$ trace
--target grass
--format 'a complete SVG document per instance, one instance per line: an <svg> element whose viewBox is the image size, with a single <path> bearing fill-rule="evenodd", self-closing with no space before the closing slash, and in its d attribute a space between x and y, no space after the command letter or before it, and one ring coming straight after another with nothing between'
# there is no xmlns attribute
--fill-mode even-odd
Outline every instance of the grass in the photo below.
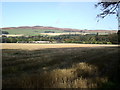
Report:
<svg viewBox="0 0 120 90"><path fill-rule="evenodd" d="M8 30L10 29L6 30L8 29L2 31L7 31L8 33L13 35L14 34L21 34L33 36L34 35L40 35L40 33L44 33L46 31L54 31L56 33L61 33L65 31L59 30L47 30L33 29L12 29Z"/></svg>
<svg viewBox="0 0 120 90"><path fill-rule="evenodd" d="M32 44L31 45L32 49L27 49L26 47L22 49L19 48L25 46L23 45L18 46L18 49L13 47L13 49L11 48L8 49L7 47L3 46L3 54L2 56L3 60L2 64L3 68L3 88L54 88L112 88L119 87L119 81L120 83L119 76L119 68L120 70L118 52L119 48L114 46L114 47L110 46L98 47L95 46L85 47L85 45L81 47L80 46L75 47L74 43L74 47L70 47L68 44L68 47L60 47L60 48L54 45L54 48L50 48L49 43L48 46L49 48L45 48L46 46L44 45L45 47L41 49L39 48L34 48L36 44ZM38 44L40 48L40 44ZM62 44L58 45L61 46L61 45ZM5 45L7 44L2 44Z"/></svg>

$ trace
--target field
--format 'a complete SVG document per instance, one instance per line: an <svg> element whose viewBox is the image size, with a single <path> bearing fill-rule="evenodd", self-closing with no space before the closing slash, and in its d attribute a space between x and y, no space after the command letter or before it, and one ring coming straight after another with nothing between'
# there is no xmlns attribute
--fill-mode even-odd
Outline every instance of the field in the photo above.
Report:
<svg viewBox="0 0 120 90"><path fill-rule="evenodd" d="M88 33L73 32L67 32L60 30L50 30L44 29L46 30L36 29L12 29L8 30L10 29L6 29L2 31L7 31L9 34L5 36L11 37L9 36L16 37L14 36L19 36L24 35L22 36L31 35L29 36L38 35L48 35L52 36L63 35L68 34L66 35L71 34L79 34L84 35ZM52 31L55 33L45 33L45 31Z"/></svg>
<svg viewBox="0 0 120 90"><path fill-rule="evenodd" d="M57 30L49 30L45 29L47 30L35 29L6 29L2 31L6 31L10 34L18 34L31 35L29 36L33 35L31 36L36 35L40 35L40 33L44 33L46 31L54 31L56 33L61 33L65 31Z"/></svg>
<svg viewBox="0 0 120 90"><path fill-rule="evenodd" d="M42 35L48 35L53 36L64 35L75 34L73 35L77 34L78 36L78 34L83 35L89 34L87 33L74 32L64 32L62 33L39 33Z"/></svg>
<svg viewBox="0 0 120 90"><path fill-rule="evenodd" d="M22 34L15 34L11 35L13 34L9 34L4 36L11 37L20 37L25 35Z"/></svg>
<svg viewBox="0 0 120 90"><path fill-rule="evenodd" d="M37 29L30 27L32 28L27 29L29 28L21 28L15 29L17 28L11 29L2 29L2 31L7 31L11 36L14 35L12 36L17 35L21 35L21 34L25 36L29 36L30 34L30 36L41 35L39 34L44 35L52 35L53 36L58 35L71 34L83 34L81 35L90 34L94 34L99 33L99 35L106 35L111 33L115 33L118 31L116 30L117 31L113 30L106 30L108 31L102 30L104 31L100 30L102 31L97 30L95 31L96 30L90 31L92 30L88 31L90 30L86 31L88 30L83 30L83 32L81 33L82 32L78 32L81 30L72 32L68 29L68 31L66 31L61 28L61 30L58 30L54 28L52 29L48 29L50 28L46 29L45 28L43 29ZM46 31L50 33L45 33ZM55 33L52 33L53 32Z"/></svg>
<svg viewBox="0 0 120 90"><path fill-rule="evenodd" d="M84 44L19 44L15 43L9 44L11 43L5 43L7 44L2 44L2 55L3 79L2 84L3 82L3 88L55 88L110 88L114 87L115 88L119 88L119 82L120 84L119 76L119 72L120 68L119 63L119 57L118 55L119 49L118 45L104 45Z"/></svg>
<svg viewBox="0 0 120 90"><path fill-rule="evenodd" d="M68 43L64 44L65 43L55 44L33 44L19 43L11 43L13 44L9 43L3 43L2 45L2 49L15 49L28 50L37 50L41 49L54 48L68 48L81 47L115 47L119 45L109 45L101 44L103 45L99 44L72 44Z"/></svg>

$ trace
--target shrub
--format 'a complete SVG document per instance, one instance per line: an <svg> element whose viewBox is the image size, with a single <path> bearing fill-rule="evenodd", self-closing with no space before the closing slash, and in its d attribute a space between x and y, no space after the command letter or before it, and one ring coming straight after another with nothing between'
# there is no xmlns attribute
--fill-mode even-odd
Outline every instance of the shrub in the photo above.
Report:
<svg viewBox="0 0 120 90"><path fill-rule="evenodd" d="M103 44L103 42L98 42L98 44Z"/></svg>
<svg viewBox="0 0 120 90"><path fill-rule="evenodd" d="M113 44L111 42L107 42L107 44Z"/></svg>

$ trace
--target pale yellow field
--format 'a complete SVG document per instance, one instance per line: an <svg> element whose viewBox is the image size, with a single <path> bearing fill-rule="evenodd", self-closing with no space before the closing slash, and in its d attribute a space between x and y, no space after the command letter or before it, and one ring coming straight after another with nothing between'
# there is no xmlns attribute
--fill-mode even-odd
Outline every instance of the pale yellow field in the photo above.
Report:
<svg viewBox="0 0 120 90"><path fill-rule="evenodd" d="M69 32L67 33L41 33L39 34L46 35L54 36L61 35L65 35L72 34L76 34L85 35L89 33L85 33L75 32Z"/></svg>
<svg viewBox="0 0 120 90"><path fill-rule="evenodd" d="M11 37L16 37L25 36L23 34L19 34L13 35L15 34L8 34L10 35L6 35L4 36Z"/></svg>
<svg viewBox="0 0 120 90"><path fill-rule="evenodd" d="M110 46L114 47L115 46L115 47L119 45L106 45L102 44L103 45L99 44L68 44L70 43L64 44L59 43L61 44L35 44L21 43L2 43L1 46L2 44L2 49L16 49L29 50L45 49L46 48L64 48L77 47L112 47Z"/></svg>

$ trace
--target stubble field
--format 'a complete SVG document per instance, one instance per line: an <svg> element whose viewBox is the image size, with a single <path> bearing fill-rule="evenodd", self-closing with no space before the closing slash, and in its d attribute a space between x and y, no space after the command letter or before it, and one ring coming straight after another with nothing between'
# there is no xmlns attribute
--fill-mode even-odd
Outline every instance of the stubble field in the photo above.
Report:
<svg viewBox="0 0 120 90"><path fill-rule="evenodd" d="M83 44L25 44L19 43L21 44L11 43L12 44L4 43L6 44L2 44L2 60L3 88L102 88L119 87L119 81L120 83L119 77L119 73L120 67L119 62L119 58L118 53L119 55L119 49L118 45L103 45Z"/></svg>

